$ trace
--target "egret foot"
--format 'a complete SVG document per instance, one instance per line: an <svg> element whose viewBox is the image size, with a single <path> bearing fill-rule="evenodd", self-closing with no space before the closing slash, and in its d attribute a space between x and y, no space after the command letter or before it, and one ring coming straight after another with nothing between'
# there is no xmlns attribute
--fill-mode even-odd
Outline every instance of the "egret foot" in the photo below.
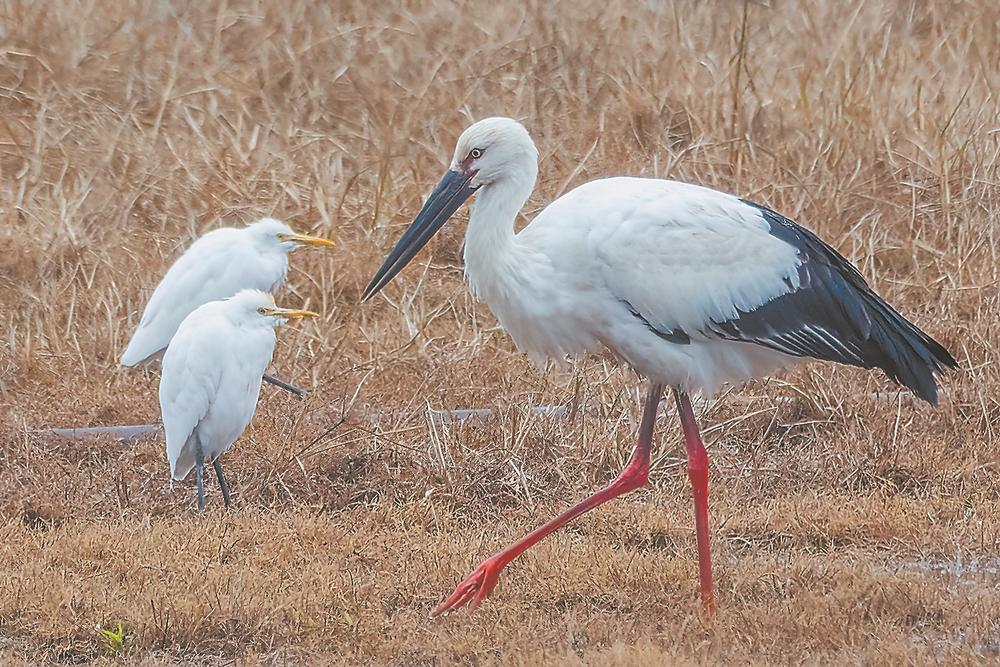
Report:
<svg viewBox="0 0 1000 667"><path fill-rule="evenodd" d="M264 381L290 392L296 396L301 400L306 396L308 392L301 388L283 381L269 374L265 373L262 377Z"/></svg>
<svg viewBox="0 0 1000 667"><path fill-rule="evenodd" d="M230 488L224 476L221 464L220 458L217 457L213 463L214 469L222 491L225 506L228 510L232 505L230 492Z"/></svg>
<svg viewBox="0 0 1000 667"><path fill-rule="evenodd" d="M495 556L486 560L471 574L458 585L453 593L430 614L432 618L453 610L471 601L470 609L474 609L487 597L491 594L498 582L500 573L508 561L504 561Z"/></svg>

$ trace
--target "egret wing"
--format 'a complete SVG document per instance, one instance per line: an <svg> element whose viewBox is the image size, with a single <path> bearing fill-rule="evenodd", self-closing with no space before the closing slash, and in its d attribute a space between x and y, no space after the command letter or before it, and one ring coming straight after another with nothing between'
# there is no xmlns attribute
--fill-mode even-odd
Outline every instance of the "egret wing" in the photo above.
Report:
<svg viewBox="0 0 1000 667"><path fill-rule="evenodd" d="M222 365L216 361L227 352L227 338L239 332L229 330L234 329L225 318L214 312L214 302L197 310L185 319L164 356L159 395L168 458L174 479L184 479L195 462L191 437L218 399L222 378Z"/></svg>
<svg viewBox="0 0 1000 667"><path fill-rule="evenodd" d="M275 342L275 334L273 328L246 328L240 327L234 336L228 337L223 347L215 352L212 363L221 369L221 373L216 397L199 427L204 456L212 460L226 451L241 434L250 422L254 414L261 386L263 372L270 361Z"/></svg>

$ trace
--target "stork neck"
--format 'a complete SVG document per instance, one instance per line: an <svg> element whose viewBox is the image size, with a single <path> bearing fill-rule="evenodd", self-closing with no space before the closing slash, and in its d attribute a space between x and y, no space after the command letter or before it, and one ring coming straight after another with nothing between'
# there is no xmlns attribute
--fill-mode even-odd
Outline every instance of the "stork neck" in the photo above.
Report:
<svg viewBox="0 0 1000 667"><path fill-rule="evenodd" d="M517 270L520 263L520 249L514 229L514 224L517 214L526 202L534 187L535 173L527 173L520 177L510 177L488 184L479 192L473 205L464 248L465 272L469 285L475 295L487 300L505 285L507 279Z"/></svg>

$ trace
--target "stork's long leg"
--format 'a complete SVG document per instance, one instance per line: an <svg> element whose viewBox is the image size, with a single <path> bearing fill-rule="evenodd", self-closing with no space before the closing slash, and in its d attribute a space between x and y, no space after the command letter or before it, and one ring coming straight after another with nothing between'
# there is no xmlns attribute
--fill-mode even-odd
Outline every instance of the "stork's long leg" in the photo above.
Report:
<svg viewBox="0 0 1000 667"><path fill-rule="evenodd" d="M648 479L651 445L657 410L664 391L664 385L653 383L650 388L646 399L637 440L626 467L607 487L572 507L556 518L541 526L517 542L484 561L475 571L459 584L455 591L431 615L435 616L456 608L470 601L473 608L477 606L492 592L503 568L529 548L557 529L584 513L607 501L645 485Z"/></svg>
<svg viewBox="0 0 1000 667"><path fill-rule="evenodd" d="M262 377L264 381L290 392L297 396L299 399L303 399L307 393L307 391L301 388L283 381L269 374L265 373Z"/></svg>
<svg viewBox="0 0 1000 667"><path fill-rule="evenodd" d="M700 437L697 423L688 395L675 387L674 394L684 434L688 463L688 474L692 489L695 511L696 534L699 559L699 574L702 603L706 611L710 613L715 609L713 590L708 511L708 456Z"/></svg>
<svg viewBox="0 0 1000 667"><path fill-rule="evenodd" d="M221 488L224 500L224 504L226 508L230 508L232 504L231 501L230 488L223 474L220 457L217 457L213 463L214 469Z"/></svg>
<svg viewBox="0 0 1000 667"><path fill-rule="evenodd" d="M197 498L198 506L199 511L205 511L204 473L204 461L203 450L199 438L196 433L195 438L196 475Z"/></svg>

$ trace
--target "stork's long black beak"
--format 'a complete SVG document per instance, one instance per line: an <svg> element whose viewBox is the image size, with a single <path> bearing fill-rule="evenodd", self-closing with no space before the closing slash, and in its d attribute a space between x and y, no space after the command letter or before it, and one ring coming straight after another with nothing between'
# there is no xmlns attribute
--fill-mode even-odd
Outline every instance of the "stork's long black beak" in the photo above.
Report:
<svg viewBox="0 0 1000 667"><path fill-rule="evenodd" d="M362 295L362 301L369 299L391 281L413 258L450 217L474 192L476 188L469 185L475 173L468 174L450 169L444 176L431 194L414 220L397 243Z"/></svg>

